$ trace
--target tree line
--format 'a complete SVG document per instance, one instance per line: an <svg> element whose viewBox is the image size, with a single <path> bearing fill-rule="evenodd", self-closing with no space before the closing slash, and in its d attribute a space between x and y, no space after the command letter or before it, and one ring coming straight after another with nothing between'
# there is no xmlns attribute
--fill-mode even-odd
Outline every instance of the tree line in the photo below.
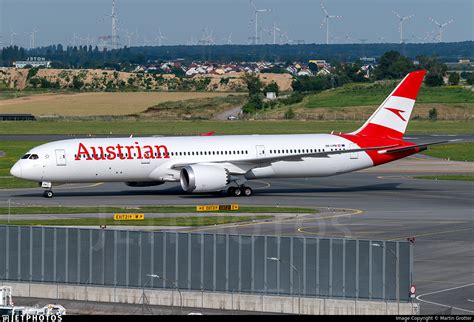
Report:
<svg viewBox="0 0 474 322"><path fill-rule="evenodd" d="M58 44L29 50L16 46L5 47L1 50L0 61L0 66L11 66L14 61L23 60L29 57L40 56L52 61L54 68L108 68L125 71L133 65L157 61L174 60L181 57L184 61L242 62L247 61L274 61L282 62L305 61L312 59L324 59L331 63L341 61L355 61L361 57L379 57L389 51L396 51L407 57L430 56L435 52L440 61L456 61L461 58L474 59L472 50L474 41L466 41L453 43L409 44L343 44L325 45L317 44L295 45L224 45L202 46L148 46L125 48L113 50L101 50L96 46L65 46Z"/></svg>

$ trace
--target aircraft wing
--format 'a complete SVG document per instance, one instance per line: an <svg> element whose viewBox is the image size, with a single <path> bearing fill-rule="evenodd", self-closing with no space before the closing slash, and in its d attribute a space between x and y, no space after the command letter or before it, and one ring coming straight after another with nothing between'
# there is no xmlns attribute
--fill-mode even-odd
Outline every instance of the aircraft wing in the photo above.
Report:
<svg viewBox="0 0 474 322"><path fill-rule="evenodd" d="M245 173L251 169L266 166L274 162L283 161L300 161L304 158L326 158L331 155L352 153L375 150L384 150L398 146L398 144L394 144L396 145L380 146L363 148L342 150L327 151L323 152L302 153L280 156L264 156L257 158L242 159L233 161L228 161L203 162L209 164L219 164L223 165L226 164L226 168L230 167L230 173L242 174ZM202 162L191 162L172 165L172 168L177 170L189 165L204 163Z"/></svg>

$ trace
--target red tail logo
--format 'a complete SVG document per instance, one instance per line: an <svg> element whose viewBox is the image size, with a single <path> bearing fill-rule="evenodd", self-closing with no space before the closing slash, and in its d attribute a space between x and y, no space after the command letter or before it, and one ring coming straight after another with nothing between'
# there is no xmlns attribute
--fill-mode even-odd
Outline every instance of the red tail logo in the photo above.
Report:
<svg viewBox="0 0 474 322"><path fill-rule="evenodd" d="M400 114L406 112L404 111L399 109L391 108L384 108L390 111L399 117L399 118L405 122L406 122L406 119Z"/></svg>

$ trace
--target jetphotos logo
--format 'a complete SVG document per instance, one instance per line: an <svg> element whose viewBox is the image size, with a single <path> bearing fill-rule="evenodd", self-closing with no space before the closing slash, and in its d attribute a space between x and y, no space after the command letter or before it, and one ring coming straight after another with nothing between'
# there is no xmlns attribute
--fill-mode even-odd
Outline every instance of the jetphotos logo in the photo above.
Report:
<svg viewBox="0 0 474 322"><path fill-rule="evenodd" d="M58 322L62 321L62 316L60 315L43 315L45 314L31 315L27 314L23 315L18 315L13 313L10 315L2 315L2 322Z"/></svg>
<svg viewBox="0 0 474 322"><path fill-rule="evenodd" d="M168 148L164 145L147 145L141 146L138 142L134 142L135 145L122 145L120 144L108 146L93 146L87 147L83 144L79 142L77 153L75 156L75 160L113 160L118 159L122 160L141 159L153 159L170 158Z"/></svg>

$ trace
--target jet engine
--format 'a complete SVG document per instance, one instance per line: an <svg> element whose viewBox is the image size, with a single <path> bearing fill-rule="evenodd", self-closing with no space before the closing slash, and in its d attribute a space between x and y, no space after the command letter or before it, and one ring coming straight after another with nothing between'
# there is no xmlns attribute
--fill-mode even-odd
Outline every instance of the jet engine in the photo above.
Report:
<svg viewBox="0 0 474 322"><path fill-rule="evenodd" d="M185 166L180 173L180 180L181 186L184 191L196 193L203 192L213 192L222 190L226 188L230 181L229 171L227 169L213 165L208 165L199 164L195 165Z"/></svg>
<svg viewBox="0 0 474 322"><path fill-rule="evenodd" d="M140 182L125 182L126 185L132 187L147 187L156 186L166 183L163 181L144 181Z"/></svg>

